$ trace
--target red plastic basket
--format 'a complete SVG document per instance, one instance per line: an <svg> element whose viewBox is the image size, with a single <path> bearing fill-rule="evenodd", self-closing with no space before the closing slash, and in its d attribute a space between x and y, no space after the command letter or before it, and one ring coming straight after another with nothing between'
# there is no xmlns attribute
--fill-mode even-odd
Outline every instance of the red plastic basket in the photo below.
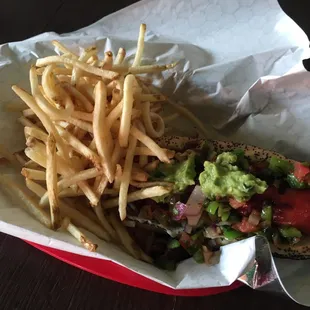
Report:
<svg viewBox="0 0 310 310"><path fill-rule="evenodd" d="M34 243L25 241L34 247L62 261L81 269L104 278L108 279L131 286L163 294L183 296L206 296L213 295L229 291L239 287L243 284L238 281L234 282L232 285L224 287L197 289L190 289L174 290L144 277L126 268L107 260L103 260L75 254L47 247Z"/></svg>

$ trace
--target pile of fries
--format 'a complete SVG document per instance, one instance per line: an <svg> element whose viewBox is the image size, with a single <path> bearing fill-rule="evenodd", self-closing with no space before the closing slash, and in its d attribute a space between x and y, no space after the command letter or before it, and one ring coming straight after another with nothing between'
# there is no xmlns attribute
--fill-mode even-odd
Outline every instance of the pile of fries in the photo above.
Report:
<svg viewBox="0 0 310 310"><path fill-rule="evenodd" d="M25 208L45 225L55 230L65 229L81 242L86 248L93 251L98 247L84 235L77 227L83 227L105 241L116 243L134 257L150 262L150 258L135 245L122 222L126 219L126 211L127 203L143 199L161 196L171 192L172 184L164 182L148 182L149 173L161 162L169 163L175 155L173 151L161 148L155 141L165 134L165 119L160 115L162 102L168 102L178 107L156 90L141 74L161 72L175 67L176 63L164 65L141 65L146 27L143 23L140 28L136 54L132 64L125 64L126 51L121 47L114 59L111 51L105 52L104 59L100 60L96 46L84 49L78 56L57 41L52 42L62 55L38 59L35 66L31 67L29 77L31 89L31 94L15 85L11 87L27 106L19 120L24 128L27 149L15 154L17 159L22 165L22 172L27 186L39 199L35 200L19 187L12 185L25 203ZM184 112L184 108L179 107L179 113ZM8 185L8 180L2 180L3 184ZM169 118L177 117L178 112Z"/></svg>

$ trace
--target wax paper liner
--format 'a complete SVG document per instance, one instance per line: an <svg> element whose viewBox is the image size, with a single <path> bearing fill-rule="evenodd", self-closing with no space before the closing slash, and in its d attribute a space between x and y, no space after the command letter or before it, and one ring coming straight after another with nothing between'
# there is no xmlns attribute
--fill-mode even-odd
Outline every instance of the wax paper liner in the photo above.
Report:
<svg viewBox="0 0 310 310"><path fill-rule="evenodd" d="M274 150L299 160L309 160L310 107L309 103L310 87L310 76L302 67L301 60L308 56L308 43L304 34L280 9L275 0L249 0L189 1L143 1L103 19L93 25L69 34L46 33L22 42L5 44L0 47L0 142L12 152L24 147L23 129L16 121L20 114L9 110L8 103L19 101L10 89L11 84L17 84L29 90L28 79L29 68L36 58L56 53L49 42L53 39L60 40L74 50L95 44L101 52L102 57L105 50L112 50L114 55L119 47L125 47L128 52L128 60L132 60L135 49L139 24L146 21L148 28L143 63L179 61L178 67L169 72L156 76L156 85L161 87L163 92L181 104L185 104L204 123L210 138L238 141ZM66 233L49 231L18 207L23 202L1 190L0 231L47 246L83 255L111 260L160 283L176 289L222 286L230 284L238 278L255 289L266 289L276 292L284 292L298 303L310 306L310 299L308 295L310 279L309 262L273 259L269 247L264 238L252 238L222 247L220 264L212 267L195 263L192 259L182 262L175 272L165 272L147 264L133 259L113 245L105 243L90 235L99 244L98 253L90 253L81 247ZM179 119L172 124L179 134L195 135L195 129L188 121ZM1 172L23 184L21 176L7 167Z"/></svg>

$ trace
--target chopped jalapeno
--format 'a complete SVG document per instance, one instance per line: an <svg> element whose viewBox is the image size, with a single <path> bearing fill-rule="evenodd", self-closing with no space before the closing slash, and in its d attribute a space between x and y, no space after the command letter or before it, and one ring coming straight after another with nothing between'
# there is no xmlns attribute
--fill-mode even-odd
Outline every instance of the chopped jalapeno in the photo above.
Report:
<svg viewBox="0 0 310 310"><path fill-rule="evenodd" d="M215 215L217 211L222 204L219 202L215 201L211 201L208 205L207 208L207 212L213 215Z"/></svg>
<svg viewBox="0 0 310 310"><path fill-rule="evenodd" d="M302 233L297 229L294 227L283 227L279 228L279 230L280 234L285 238L300 238L302 237Z"/></svg>
<svg viewBox="0 0 310 310"><path fill-rule="evenodd" d="M243 233L232 228L228 226L223 226L222 228L224 237L229 240L233 240L237 238L239 238L243 236Z"/></svg>

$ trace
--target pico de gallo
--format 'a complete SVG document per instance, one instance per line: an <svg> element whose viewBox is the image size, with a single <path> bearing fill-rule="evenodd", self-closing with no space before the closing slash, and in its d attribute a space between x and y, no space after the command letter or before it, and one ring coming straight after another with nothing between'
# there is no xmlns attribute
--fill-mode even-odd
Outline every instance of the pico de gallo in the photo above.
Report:
<svg viewBox="0 0 310 310"><path fill-rule="evenodd" d="M174 184L171 194L128 204L128 229L137 242L145 252L154 258L156 264L161 268L173 270L180 261L191 257L198 263L215 264L218 260L221 246L256 235L263 235L272 243L294 245L298 243L304 235L310 235L310 165L306 163L281 159L275 156L262 160L254 160L246 157L243 150L237 149L216 154L207 145L200 149L177 154L175 162L168 164L161 164L153 171L151 176L154 181L168 181Z"/></svg>

